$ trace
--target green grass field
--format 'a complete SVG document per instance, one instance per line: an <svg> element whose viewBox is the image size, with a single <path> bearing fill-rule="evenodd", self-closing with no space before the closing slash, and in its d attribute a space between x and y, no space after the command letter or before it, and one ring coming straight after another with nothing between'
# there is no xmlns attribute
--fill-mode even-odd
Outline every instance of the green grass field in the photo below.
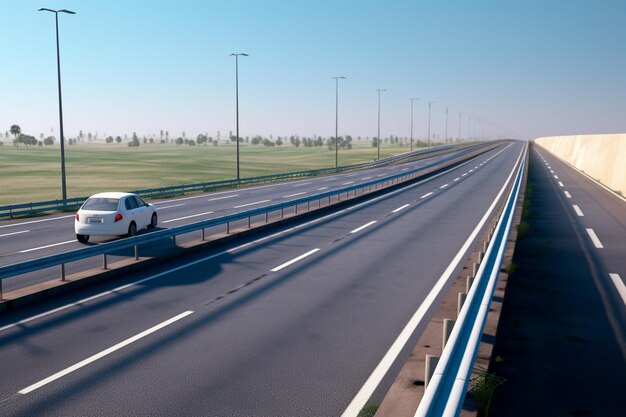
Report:
<svg viewBox="0 0 626 417"><path fill-rule="evenodd" d="M227 179L235 178L236 146L181 146L154 144L142 145L137 148L130 148L126 145L108 144L80 144L66 147L67 197L87 196L100 191L115 190L122 191ZM0 147L0 205L17 204L61 198L60 153L59 146L19 148L5 145ZM310 148L288 146L272 147L241 145L241 177L246 177L334 166L334 151L329 151L326 147ZM356 145L352 150L339 150L339 165L345 165L374 160L376 156L376 147ZM381 145L381 158L408 151L409 147L393 147Z"/></svg>

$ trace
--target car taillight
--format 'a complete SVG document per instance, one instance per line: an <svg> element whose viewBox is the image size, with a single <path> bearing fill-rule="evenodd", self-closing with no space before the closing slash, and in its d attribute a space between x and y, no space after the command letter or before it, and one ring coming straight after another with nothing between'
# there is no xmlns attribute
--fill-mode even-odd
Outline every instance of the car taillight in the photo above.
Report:
<svg viewBox="0 0 626 417"><path fill-rule="evenodd" d="M114 222L117 222L123 219L123 217L121 213L118 213L115 215Z"/></svg>
<svg viewBox="0 0 626 417"><path fill-rule="evenodd" d="M75 216L76 221L79 221L79 213L77 212Z"/></svg>

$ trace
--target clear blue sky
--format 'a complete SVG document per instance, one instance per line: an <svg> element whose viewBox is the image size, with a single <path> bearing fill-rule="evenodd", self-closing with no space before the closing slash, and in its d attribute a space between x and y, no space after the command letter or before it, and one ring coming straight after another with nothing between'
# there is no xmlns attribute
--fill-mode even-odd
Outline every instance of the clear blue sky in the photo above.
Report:
<svg viewBox="0 0 626 417"><path fill-rule="evenodd" d="M415 103L415 137L427 135L427 100L437 101L432 108L432 132L444 136L445 106L450 106L449 136L458 135L458 111L463 113L462 135L466 137L468 113L489 122L500 133L526 138L546 135L626 132L626 1L620 0L400 0L168 1L162 0L104 1L0 0L2 17L0 25L0 132L18 123L27 134L58 134L58 117L53 13L36 12L39 7L75 10L77 15L60 15L61 57L66 136L75 136L80 131L111 135L137 132L140 136L168 129L172 137L208 132L212 136L235 129L234 100L234 59L230 52L244 52L251 55L240 59L240 135L334 135L335 74L348 77L340 83L340 134L376 136L377 89L383 87L381 135L409 136L410 116L409 96L421 99Z"/></svg>

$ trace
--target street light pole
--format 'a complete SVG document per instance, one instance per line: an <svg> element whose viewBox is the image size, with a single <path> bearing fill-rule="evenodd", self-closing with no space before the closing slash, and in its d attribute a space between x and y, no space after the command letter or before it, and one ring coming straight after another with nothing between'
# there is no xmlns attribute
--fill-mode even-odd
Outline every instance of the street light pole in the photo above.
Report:
<svg viewBox="0 0 626 417"><path fill-rule="evenodd" d="M428 121L428 148L432 147L431 146L430 140L431 122L431 104L435 103L435 101L428 101L428 108L429 112Z"/></svg>
<svg viewBox="0 0 626 417"><path fill-rule="evenodd" d="M445 138L444 140L447 145L448 137L448 106L446 106L445 124Z"/></svg>
<svg viewBox="0 0 626 417"><path fill-rule="evenodd" d="M409 99L411 103L411 119L410 138L410 147L411 153L413 150L413 120L414 122L413 113L414 101L419 99L415 98L409 98Z"/></svg>
<svg viewBox="0 0 626 417"><path fill-rule="evenodd" d="M377 90L378 94L378 124L377 145L377 160L381 159L380 158L380 144L381 140L380 135L380 102L381 92L385 92L387 90L385 89L379 89Z"/></svg>
<svg viewBox="0 0 626 417"><path fill-rule="evenodd" d="M346 79L346 77L340 76L336 76L332 78L336 80L336 113L335 134L335 167L338 168L338 85L339 79Z"/></svg>
<svg viewBox="0 0 626 417"><path fill-rule="evenodd" d="M245 53L231 53L230 56L235 56L236 60L236 179L239 180L240 178L240 157L239 120L238 95L238 56L249 56Z"/></svg>
<svg viewBox="0 0 626 417"><path fill-rule="evenodd" d="M458 138L458 142L460 145L461 141L461 112L459 112L459 122L458 131L459 129Z"/></svg>
<svg viewBox="0 0 626 417"><path fill-rule="evenodd" d="M55 14L56 34L57 67L59 109L60 131L61 168L62 196L63 201L67 199L66 180L65 160L64 143L63 116L62 111L62 91L61 86L60 63L59 31L58 26L58 13L77 14L74 12L66 9L56 10L41 8L37 11L47 11Z"/></svg>

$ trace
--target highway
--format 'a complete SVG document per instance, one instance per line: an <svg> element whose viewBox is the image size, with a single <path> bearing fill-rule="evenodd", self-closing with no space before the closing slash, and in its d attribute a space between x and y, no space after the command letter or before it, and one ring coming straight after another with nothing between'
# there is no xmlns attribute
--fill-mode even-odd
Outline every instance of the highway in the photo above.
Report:
<svg viewBox="0 0 626 417"><path fill-rule="evenodd" d="M445 272L469 238L518 161L524 144L507 143L438 176L335 212L186 257L24 309L4 314L0 321L0 374L0 413L7 416L130 415L171 416L336 416L341 415L437 283L448 279ZM391 167L327 179L272 185L251 195L236 191L237 197L212 201L224 210L266 199L287 198L290 193L313 192L323 186L337 186L404 167ZM162 222L198 213L195 209L170 215L163 209ZM381 381L375 397L386 390L393 376L393 369ZM400 365L412 346L409 342L396 361ZM197 200L168 200L168 206ZM452 265L454 278L462 266ZM414 337L422 330L418 324Z"/></svg>
<svg viewBox="0 0 626 417"><path fill-rule="evenodd" d="M173 227L270 205L279 202L286 201L343 188L348 186L383 178L441 160L447 157L465 152L465 149L454 148L437 155L421 155L419 160L401 164L382 167L364 171L312 178L296 181L260 185L253 187L199 194L152 201L157 208L159 219L159 225L157 229ZM80 248L86 246L77 242L73 229L74 215L68 213L31 219L17 219L0 222L0 266L11 264ZM58 278L58 270L45 270L14 278L4 279L3 284L4 291L7 292L48 280ZM68 273L97 267L99 263L96 259L89 259L69 265ZM93 237L88 245L115 240L119 237ZM208 234L224 231L224 227L206 230ZM196 236L182 236L177 240L182 243ZM272 213L270 217L278 217L280 213ZM242 219L240 226L246 223ZM145 230L139 233L150 233Z"/></svg>
<svg viewBox="0 0 626 417"><path fill-rule="evenodd" d="M626 261L626 199L608 191L602 185L586 176L548 152L535 145L539 161L543 164L546 176L550 179L552 187L563 208L563 215L567 216L578 237L579 252L583 254L593 274L593 278L606 310L607 316L626 360Z"/></svg>

